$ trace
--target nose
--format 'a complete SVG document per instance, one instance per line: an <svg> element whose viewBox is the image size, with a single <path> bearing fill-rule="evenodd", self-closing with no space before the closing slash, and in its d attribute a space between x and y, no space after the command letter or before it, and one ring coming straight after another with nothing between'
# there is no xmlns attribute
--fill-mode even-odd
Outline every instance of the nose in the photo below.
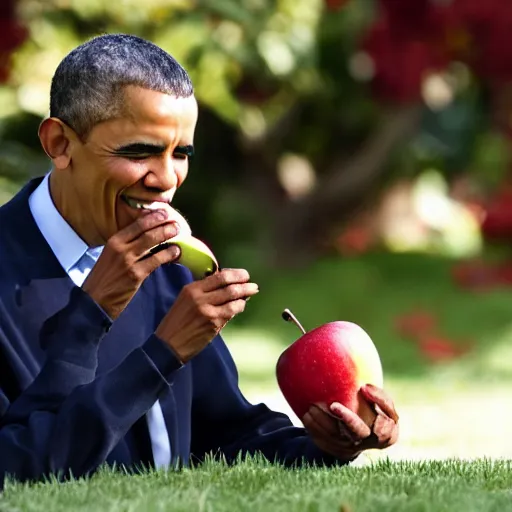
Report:
<svg viewBox="0 0 512 512"><path fill-rule="evenodd" d="M155 190L164 191L175 189L178 183L178 176L172 158L167 159L163 159L153 162L150 169L144 179L144 185L148 188Z"/></svg>

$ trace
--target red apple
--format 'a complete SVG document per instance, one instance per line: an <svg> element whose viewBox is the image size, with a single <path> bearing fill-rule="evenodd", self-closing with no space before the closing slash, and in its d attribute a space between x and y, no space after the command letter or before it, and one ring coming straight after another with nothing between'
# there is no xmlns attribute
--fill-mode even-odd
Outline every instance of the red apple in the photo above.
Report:
<svg viewBox="0 0 512 512"><path fill-rule="evenodd" d="M301 419L313 403L322 403L328 406L334 402L339 402L357 414L369 425L373 423L375 416L375 411L364 398L360 391L361 386L368 383L383 388L383 372L381 362L375 346L369 335L357 324L345 321L337 321L328 323L306 332L290 312L286 309L282 318L293 321L305 333L291 345L280 355L276 367L276 377L282 393L296 415Z"/></svg>

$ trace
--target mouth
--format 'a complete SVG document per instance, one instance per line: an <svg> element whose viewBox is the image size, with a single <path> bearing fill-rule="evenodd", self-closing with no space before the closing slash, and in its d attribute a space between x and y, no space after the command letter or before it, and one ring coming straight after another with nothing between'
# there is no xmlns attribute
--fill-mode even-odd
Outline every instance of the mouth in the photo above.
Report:
<svg viewBox="0 0 512 512"><path fill-rule="evenodd" d="M155 210L162 209L169 206L170 204L169 202L157 201L143 201L123 195L121 197L124 202L129 206L135 209L144 210Z"/></svg>
<svg viewBox="0 0 512 512"><path fill-rule="evenodd" d="M177 210L170 205L170 201L150 201L138 199L125 195L121 195L123 202L133 209L142 211L155 210L167 210L169 213L172 220L178 223L180 230L180 234L185 235L191 235L192 233L190 225L184 216Z"/></svg>

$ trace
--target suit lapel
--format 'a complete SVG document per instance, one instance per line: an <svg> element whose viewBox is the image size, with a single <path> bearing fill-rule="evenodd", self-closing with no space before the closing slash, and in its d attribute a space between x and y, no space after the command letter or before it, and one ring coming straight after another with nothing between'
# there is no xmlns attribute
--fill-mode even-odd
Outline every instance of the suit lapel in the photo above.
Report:
<svg viewBox="0 0 512 512"><path fill-rule="evenodd" d="M21 346L28 346L27 360L33 362L33 370L37 370L43 356L39 343L39 327L50 317L65 306L69 300L69 296L74 284L60 265L38 228L30 211L28 200L31 193L43 179L38 178L31 181L9 202L0 208L0 244L10 249L2 252L1 285L3 291L2 296L13 313L13 321L25 341Z"/></svg>

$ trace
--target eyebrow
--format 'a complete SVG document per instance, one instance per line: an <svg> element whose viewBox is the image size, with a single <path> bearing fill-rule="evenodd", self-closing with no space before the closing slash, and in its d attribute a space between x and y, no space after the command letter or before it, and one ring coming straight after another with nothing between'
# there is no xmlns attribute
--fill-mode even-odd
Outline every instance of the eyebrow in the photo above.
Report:
<svg viewBox="0 0 512 512"><path fill-rule="evenodd" d="M145 153L156 154L164 151L165 147L164 145L144 143L132 143L120 147L115 150L115 153L122 154L132 154Z"/></svg>
<svg viewBox="0 0 512 512"><path fill-rule="evenodd" d="M145 143L133 143L117 148L115 151L116 154L157 154L161 153L165 151L166 147L165 145ZM186 145L182 146L175 146L175 152L186 155L191 158L194 154L194 147L191 145Z"/></svg>
<svg viewBox="0 0 512 512"><path fill-rule="evenodd" d="M186 155L186 156L191 157L194 155L194 146L192 145L186 145L182 146L176 146L175 151L175 152Z"/></svg>

